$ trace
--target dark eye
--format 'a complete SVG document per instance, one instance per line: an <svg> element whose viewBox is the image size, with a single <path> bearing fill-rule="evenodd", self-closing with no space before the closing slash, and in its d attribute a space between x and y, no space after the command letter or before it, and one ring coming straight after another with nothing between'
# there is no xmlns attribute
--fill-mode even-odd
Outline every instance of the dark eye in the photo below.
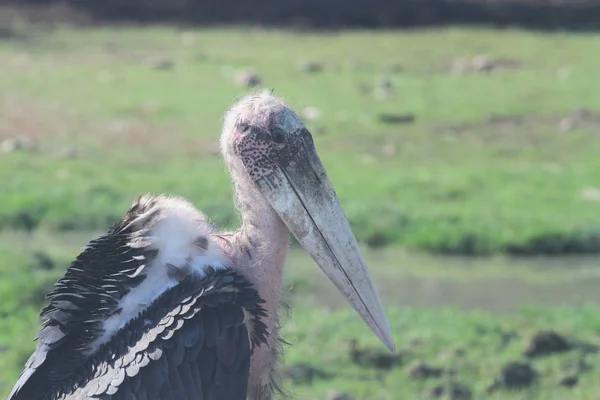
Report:
<svg viewBox="0 0 600 400"><path fill-rule="evenodd" d="M284 142L285 140L285 133L280 129L274 129L271 133L271 137L274 142L280 144Z"/></svg>
<svg viewBox="0 0 600 400"><path fill-rule="evenodd" d="M249 124L243 123L241 124L240 125L241 131L245 133L248 132L251 128L251 126Z"/></svg>

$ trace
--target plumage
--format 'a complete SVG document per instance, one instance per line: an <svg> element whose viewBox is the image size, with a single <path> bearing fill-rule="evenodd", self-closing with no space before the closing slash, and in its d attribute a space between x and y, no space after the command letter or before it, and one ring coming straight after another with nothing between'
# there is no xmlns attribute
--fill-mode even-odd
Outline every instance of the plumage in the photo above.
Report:
<svg viewBox="0 0 600 400"><path fill-rule="evenodd" d="M21 391L11 399L86 399L97 398L124 399L131 395L131 387L137 387L136 395L143 391L149 396L161 392L161 399L213 399L245 399L251 348L261 344L261 335L265 329L258 324L262 301L254 289L232 270L211 270L202 278L192 275L160 296L155 302L108 342L100 347L97 353L81 363L77 371L50 385L44 384L56 371L66 367L60 361L52 368L46 364L38 367L27 381L21 383ZM246 323L250 324L257 334L250 340ZM244 311L253 317L250 321L244 321ZM125 381L128 388L121 393L120 388ZM242 304L253 304L251 308L242 308Z"/></svg>
<svg viewBox="0 0 600 400"><path fill-rule="evenodd" d="M133 205L122 220L103 235L89 243L48 295L49 304L42 312L42 328L36 337L39 343L11 394L10 400L31 400L108 398L115 399L137 396L146 389L148 398L160 393L161 398L208 398L226 390L232 398L245 399L251 348L265 342L265 326L259 321L264 312L261 298L245 277L226 267L220 255L207 240L197 239L209 234L208 226L188 227L186 236L172 229L172 219L183 215L197 220L202 217L183 200L156 196L142 196ZM180 244L187 242L192 246L187 254L171 257L161 254L169 251L169 243L165 244L164 234L171 240L174 233L179 235L180 242L173 247L186 248ZM183 268L168 261L173 258L182 260L186 265L196 261L195 267ZM230 373L215 380L215 372L227 369ZM231 379L245 376L245 383L236 385ZM135 290L143 285L150 289L140 294ZM173 269L181 270L175 278L168 271ZM210 260L217 260L216 267L206 263ZM192 247L199 244L203 247L198 252ZM201 377L199 383L190 379Z"/></svg>

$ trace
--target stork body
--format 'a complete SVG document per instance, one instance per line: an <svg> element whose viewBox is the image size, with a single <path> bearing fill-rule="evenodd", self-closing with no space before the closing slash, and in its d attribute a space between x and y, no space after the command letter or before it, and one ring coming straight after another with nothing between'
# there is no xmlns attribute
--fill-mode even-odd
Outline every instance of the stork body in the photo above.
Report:
<svg viewBox="0 0 600 400"><path fill-rule="evenodd" d="M392 351L394 346L388 324L358 247L331 185L314 149L311 136L295 113L267 92L242 99L226 116L221 142L222 152L233 180L237 206L242 217L242 226L233 233L216 233L202 214L183 198L145 195L139 198L120 221L107 232L87 245L49 295L49 304L42 312L43 325L37 337L38 344L8 400L101 399L196 400L201 399L270 400L277 387L278 319L283 270L290 231L294 235L372 329Z"/></svg>

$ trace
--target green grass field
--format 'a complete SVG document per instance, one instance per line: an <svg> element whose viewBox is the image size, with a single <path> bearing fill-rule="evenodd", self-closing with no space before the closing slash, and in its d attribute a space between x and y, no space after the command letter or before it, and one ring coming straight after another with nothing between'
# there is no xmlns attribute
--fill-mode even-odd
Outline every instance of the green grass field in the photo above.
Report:
<svg viewBox="0 0 600 400"><path fill-rule="evenodd" d="M305 118L318 150L359 240L365 248L401 249L446 255L562 255L600 252L600 89L600 37L596 34L538 34L516 31L449 29L393 32L309 33L231 29L179 31L171 28L118 28L30 31L0 41L0 364L0 396L6 396L31 351L44 296L83 244L118 218L141 192L166 192L186 196L217 223L231 228L238 222L231 199L231 186L217 151L223 111L251 89L235 84L238 71L252 70L262 79L261 87L273 90L304 116L309 106L318 109L319 118ZM369 257L386 288L391 321L402 356L401 364L385 372L352 363L347 342L355 337L361 346L384 349L351 311L316 307L310 287L323 277L287 272L291 290L285 295L294 309L284 328L284 338L293 344L286 349L286 390L299 399L324 399L332 391L346 392L358 399L391 399L436 398L440 384L468 386L474 399L597 399L599 359L591 349L600 342L599 306L575 302L558 308L541 305L503 313L410 303L393 292L407 276L394 264L378 263L376 254ZM490 388L508 363L526 359L523 353L535 332L554 328L570 340L588 343L567 352L530 361L540 377L522 389ZM412 270L431 278L461 279L460 291L474 291L481 285L472 271L430 266L433 259L405 259ZM531 274L542 281L537 291L556 290L577 271L565 268L550 284L539 270ZM325 375L299 378L288 370L305 362ZM419 361L442 369L423 380L416 375ZM489 268L500 281L510 269L506 260ZM559 385L561 378L578 377L573 389ZM310 264L306 258L293 258L291 265ZM474 60L474 68L461 60Z"/></svg>
<svg viewBox="0 0 600 400"><path fill-rule="evenodd" d="M516 262L516 268L509 268L514 261L494 259L466 267L457 261L392 252L386 254L367 252L367 261L383 296L398 347L399 361L390 371L356 364L350 351L350 340L356 339L360 348L376 352L369 360L377 360L387 353L384 347L324 279L322 274L302 251L292 250L287 266L285 300L292 309L291 314L283 313L283 338L291 344L285 347L283 374L285 390L295 399L327 399L333 392L348 393L356 399L376 400L389 399L435 398L431 393L441 385L465 385L476 399L597 399L597 372L600 366L597 348L600 344L600 294L593 290L600 284L600 279L591 261L585 273L574 267L568 269L565 261L560 269L553 264L547 272L540 272L540 267L524 262ZM0 234L0 354L0 397L7 394L34 347L32 340L38 328L38 312L45 303L44 296L82 245L97 233L87 232L52 235L39 232L32 234ZM554 329L574 345L571 351L530 359L523 354L538 332ZM526 362L536 371L537 379L530 381L518 375L508 380L512 386L524 381L524 387L511 389L494 383L502 378L502 371L513 362ZM572 388L560 386L561 379L577 377L577 385ZM544 298L543 291L555 293ZM449 399L466 399L457 395ZM526 305L536 299L538 304Z"/></svg>
<svg viewBox="0 0 600 400"><path fill-rule="evenodd" d="M64 30L0 42L1 135L38 139L39 151L3 154L0 169L1 193L0 226L6 229L36 228L54 230L103 228L117 217L138 194L145 191L172 192L187 196L219 223L235 223L230 184L216 150L223 113L235 100L250 91L236 86L233 77L239 69L253 69L263 80L262 86L284 97L299 113L306 107L317 107L322 117L309 123L319 151L360 240L374 246L390 244L440 253L480 254L500 252L517 253L559 253L598 252L600 248L598 201L600 189L600 163L596 162L600 146L600 92L594 84L600 73L598 36L452 29L401 33L353 33L324 35L274 32L254 34L247 30L212 30L181 33L171 29L108 29L75 32ZM489 54L491 72L450 73L455 60ZM407 114L415 118L412 124L382 123L381 114ZM387 76L393 87L392 98L377 100L381 77ZM309 73L299 66L307 62L321 63L322 71ZM172 63L171 69L155 68L160 64Z"/></svg>

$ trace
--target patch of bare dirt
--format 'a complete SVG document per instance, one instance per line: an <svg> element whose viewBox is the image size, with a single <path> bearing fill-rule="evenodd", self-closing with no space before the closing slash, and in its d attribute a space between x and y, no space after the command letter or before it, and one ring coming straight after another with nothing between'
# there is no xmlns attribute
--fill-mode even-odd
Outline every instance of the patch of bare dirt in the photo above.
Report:
<svg viewBox="0 0 600 400"><path fill-rule="evenodd" d="M600 113L596 113L586 109L581 108L573 110L570 114L555 116L543 116L495 115L491 115L484 121L477 123L441 126L437 129L457 132L492 130L498 133L512 133L516 128L547 127L554 127L555 130L564 131L568 129L562 129L564 125L569 125L571 129L575 128L596 129L600 128Z"/></svg>
<svg viewBox="0 0 600 400"><path fill-rule="evenodd" d="M96 145L108 150L116 147L123 148L151 150L155 154L190 157L208 156L219 157L220 151L217 135L214 139L198 138L189 138L182 134L181 129L175 124L166 124L158 125L140 120L132 120L128 121L113 121L96 129Z"/></svg>
<svg viewBox="0 0 600 400"><path fill-rule="evenodd" d="M0 143L2 143L2 152L9 153L20 151L47 153L64 158L75 158L82 154L81 149L88 147L97 147L103 135L98 134L98 124L78 114L77 111L59 103L47 102L31 99L25 99L12 95L6 95L0 98Z"/></svg>
<svg viewBox="0 0 600 400"><path fill-rule="evenodd" d="M3 154L19 151L34 151L49 152L71 157L87 148L94 148L109 151L116 148L147 149L159 154L171 154L189 156L217 156L219 152L218 139L188 138L181 134L181 129L173 124L158 125L147 122L142 118L133 118L126 120L116 120L102 123L82 116L64 105L20 98L7 95L0 98L0 149ZM147 110L150 114L153 110Z"/></svg>
<svg viewBox="0 0 600 400"><path fill-rule="evenodd" d="M531 115L527 116L515 115L491 115L486 119L480 122L444 125L440 125L433 128L433 133L462 137L474 137L483 144L489 144L508 140L519 147L536 147L545 144L546 139L536 134L540 132L554 132L567 135L574 130L581 130L589 132L600 132L600 113L581 108L573 110L570 114L550 116Z"/></svg>
<svg viewBox="0 0 600 400"><path fill-rule="evenodd" d="M56 104L32 100L27 100L11 95L5 95L0 98L0 140L12 139L20 142L27 141L43 141L49 138L54 139L67 136L68 128L78 117Z"/></svg>
<svg viewBox="0 0 600 400"><path fill-rule="evenodd" d="M448 69L451 75L463 75L469 73L488 73L521 68L522 66L522 62L515 59L499 58L494 58L488 55L482 54L484 55L479 55L472 58L459 58L454 60Z"/></svg>

